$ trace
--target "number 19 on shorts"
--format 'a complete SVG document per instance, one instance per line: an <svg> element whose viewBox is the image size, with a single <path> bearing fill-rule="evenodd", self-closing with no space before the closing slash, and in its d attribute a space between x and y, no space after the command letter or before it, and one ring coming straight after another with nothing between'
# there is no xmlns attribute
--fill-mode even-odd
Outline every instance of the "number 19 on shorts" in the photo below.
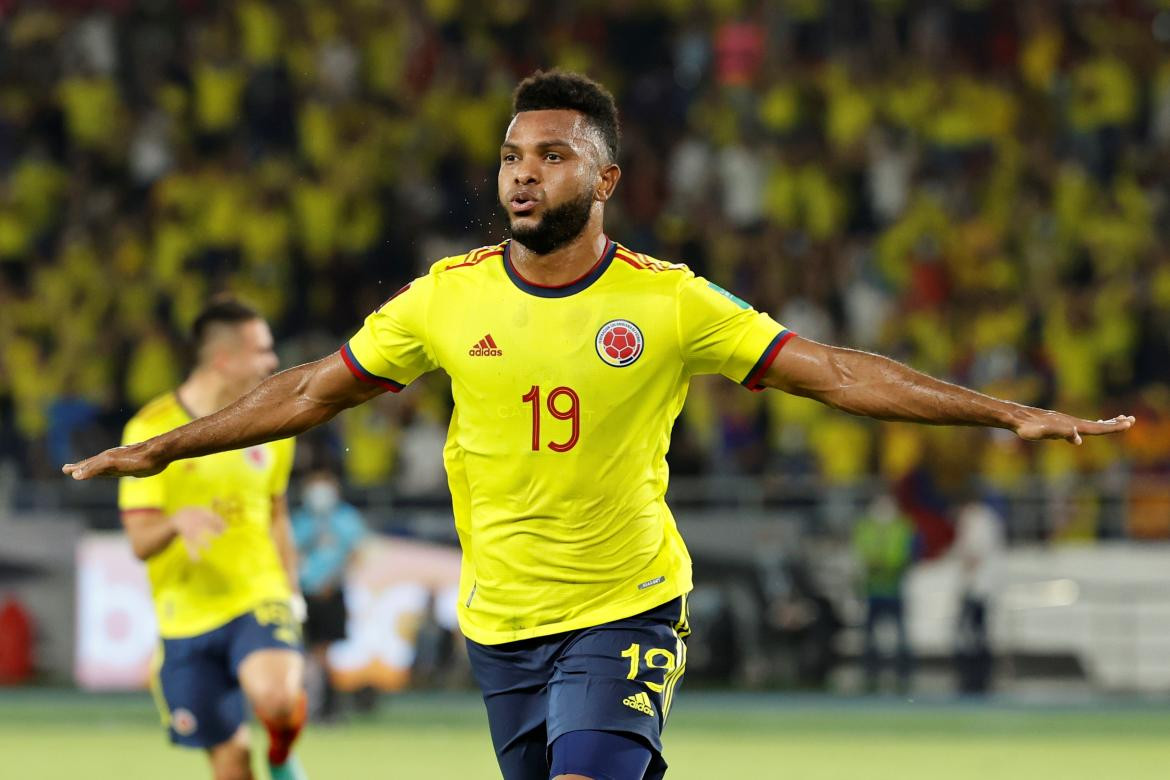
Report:
<svg viewBox="0 0 1170 780"><path fill-rule="evenodd" d="M677 664L675 654L671 651L660 648L649 648L642 655L640 643L633 643L621 653L621 657L629 659L630 669L627 679L634 680L638 679L639 670L643 666L649 670L663 670L664 674L663 684L645 680L640 680L651 690L658 693L662 692Z"/></svg>

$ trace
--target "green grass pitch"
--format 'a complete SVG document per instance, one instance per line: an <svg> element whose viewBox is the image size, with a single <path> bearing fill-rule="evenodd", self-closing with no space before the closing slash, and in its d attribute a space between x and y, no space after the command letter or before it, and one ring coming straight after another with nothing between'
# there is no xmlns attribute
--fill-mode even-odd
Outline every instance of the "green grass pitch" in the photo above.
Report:
<svg viewBox="0 0 1170 780"><path fill-rule="evenodd" d="M957 704L710 693L682 691L664 740L672 780L755 778L906 780L1085 780L1170 778L1170 705L1119 702L1048 708L1005 703ZM0 777L24 780L201 780L208 776L200 754L167 746L147 695L87 695L69 691L0 689ZM386 698L378 715L329 728L310 726L298 751L312 780L383 778L497 778L481 702L471 694L411 694Z"/></svg>

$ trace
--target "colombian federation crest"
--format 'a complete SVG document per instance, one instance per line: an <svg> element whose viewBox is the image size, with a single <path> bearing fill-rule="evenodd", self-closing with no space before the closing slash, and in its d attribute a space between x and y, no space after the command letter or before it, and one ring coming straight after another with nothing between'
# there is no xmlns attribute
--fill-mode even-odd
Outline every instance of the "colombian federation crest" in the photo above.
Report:
<svg viewBox="0 0 1170 780"><path fill-rule="evenodd" d="M609 321L599 329L596 339L596 351L603 362L614 367L625 367L636 361L642 355L644 343L641 331L630 321L620 319Z"/></svg>
<svg viewBox="0 0 1170 780"><path fill-rule="evenodd" d="M195 733L198 726L198 722L194 715L190 710L183 708L178 708L171 712L171 725L176 733L182 736L189 736Z"/></svg>
<svg viewBox="0 0 1170 780"><path fill-rule="evenodd" d="M245 457L252 467L258 469L264 469L268 464L268 455L267 448L263 445L255 445L244 450Z"/></svg>

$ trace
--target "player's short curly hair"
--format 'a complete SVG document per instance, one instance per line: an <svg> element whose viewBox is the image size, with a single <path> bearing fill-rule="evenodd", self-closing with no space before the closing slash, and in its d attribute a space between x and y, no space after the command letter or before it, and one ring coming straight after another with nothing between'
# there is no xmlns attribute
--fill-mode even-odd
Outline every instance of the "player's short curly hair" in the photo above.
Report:
<svg viewBox="0 0 1170 780"><path fill-rule="evenodd" d="M620 132L617 107L612 95L603 85L581 74L554 69L547 71L536 71L518 84L513 95L513 116L524 111L565 109L577 111L586 116L602 135L609 157L609 162L616 162L619 154Z"/></svg>

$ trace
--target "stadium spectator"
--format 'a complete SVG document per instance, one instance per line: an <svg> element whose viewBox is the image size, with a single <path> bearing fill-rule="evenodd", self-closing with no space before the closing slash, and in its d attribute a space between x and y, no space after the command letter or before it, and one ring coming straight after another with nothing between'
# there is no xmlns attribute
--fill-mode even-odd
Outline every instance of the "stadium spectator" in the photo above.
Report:
<svg viewBox="0 0 1170 780"><path fill-rule="evenodd" d="M955 664L959 692L968 695L986 694L992 686L993 658L989 636L989 604L997 582L999 560L1004 543L1002 521L989 506L978 501L969 501L960 508L957 519L957 533L952 552L960 567L961 599L956 637Z"/></svg>
<svg viewBox="0 0 1170 780"><path fill-rule="evenodd" d="M861 568L866 602L865 634L863 657L866 689L871 692L879 691L881 674L886 660L879 646L878 636L879 628L883 623L892 623L895 633L894 665L898 691L903 694L910 689L913 658L907 632L902 589L905 575L913 561L914 526L900 512L894 498L887 493L874 498L867 512L855 526L853 536L854 551Z"/></svg>
<svg viewBox="0 0 1170 780"><path fill-rule="evenodd" d="M310 671L314 679L309 689L311 714L325 721L335 720L339 712L337 692L331 678L328 651L330 645L346 637L347 612L345 594L345 576L366 533L364 521L357 509L341 499L339 477L330 469L316 469L305 476L301 492L302 504L292 515L292 527L300 563L299 577L307 608L304 635L313 667Z"/></svg>

